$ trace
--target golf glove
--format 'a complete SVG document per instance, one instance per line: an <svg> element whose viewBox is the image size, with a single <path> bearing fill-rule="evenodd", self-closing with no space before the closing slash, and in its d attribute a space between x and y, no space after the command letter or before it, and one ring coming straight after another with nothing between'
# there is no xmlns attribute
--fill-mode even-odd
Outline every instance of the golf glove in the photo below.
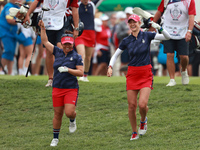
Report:
<svg viewBox="0 0 200 150"><path fill-rule="evenodd" d="M160 31L161 33L163 29L162 28L160 25L152 21L150 22L149 22L153 28L154 28Z"/></svg>
<svg viewBox="0 0 200 150"><path fill-rule="evenodd" d="M62 66L58 68L58 70L60 73L64 72L68 72L68 67L64 66Z"/></svg>
<svg viewBox="0 0 200 150"><path fill-rule="evenodd" d="M22 13L26 14L27 13L27 9L25 8L23 7L25 6L21 6L19 10L21 14Z"/></svg>

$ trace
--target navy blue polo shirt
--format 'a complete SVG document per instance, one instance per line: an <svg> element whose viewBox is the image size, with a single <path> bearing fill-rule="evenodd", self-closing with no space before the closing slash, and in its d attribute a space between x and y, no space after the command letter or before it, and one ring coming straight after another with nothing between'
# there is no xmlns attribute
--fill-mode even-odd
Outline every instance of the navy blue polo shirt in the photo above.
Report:
<svg viewBox="0 0 200 150"><path fill-rule="evenodd" d="M119 49L124 50L128 50L130 61L128 65L129 66L143 66L151 64L150 55L150 46L151 40L153 40L156 34L155 32L144 32L140 31L137 37L137 38L132 35L130 35L122 40L122 41L119 46Z"/></svg>
<svg viewBox="0 0 200 150"><path fill-rule="evenodd" d="M58 70L59 67L61 66L65 66L72 69L76 69L76 66L83 66L83 62L81 56L74 50L73 50L66 55L65 54L62 49L61 49L56 46L54 46L53 55L55 56L55 60L53 65L54 71L53 83L53 87L57 88L74 89L79 88L78 82L76 76L73 75L67 72L62 72L61 74Z"/></svg>
<svg viewBox="0 0 200 150"><path fill-rule="evenodd" d="M78 12L79 10L79 16L80 20L84 23L84 30L94 30L94 21L95 7L94 3L91 1L89 1L87 5L82 4L84 3L78 2L79 6Z"/></svg>

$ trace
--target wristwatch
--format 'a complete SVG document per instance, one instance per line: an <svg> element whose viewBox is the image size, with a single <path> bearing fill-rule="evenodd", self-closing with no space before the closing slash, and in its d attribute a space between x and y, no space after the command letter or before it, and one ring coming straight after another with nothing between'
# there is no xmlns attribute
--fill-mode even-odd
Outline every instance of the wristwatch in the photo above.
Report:
<svg viewBox="0 0 200 150"><path fill-rule="evenodd" d="M74 30L79 31L79 27L75 28L74 29Z"/></svg>

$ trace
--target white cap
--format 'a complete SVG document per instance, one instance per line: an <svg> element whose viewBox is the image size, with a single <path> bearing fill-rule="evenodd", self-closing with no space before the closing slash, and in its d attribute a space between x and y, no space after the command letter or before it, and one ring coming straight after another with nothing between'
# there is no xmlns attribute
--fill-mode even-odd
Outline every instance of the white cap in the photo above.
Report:
<svg viewBox="0 0 200 150"><path fill-rule="evenodd" d="M133 14L133 10L132 12L133 8L131 7L126 7L124 12L128 14Z"/></svg>
<svg viewBox="0 0 200 150"><path fill-rule="evenodd" d="M104 21L109 20L109 18L106 14L102 14L100 17L101 20Z"/></svg>
<svg viewBox="0 0 200 150"><path fill-rule="evenodd" d="M118 11L116 14L116 18L118 19L122 18L126 18L126 16L125 12L121 11Z"/></svg>
<svg viewBox="0 0 200 150"><path fill-rule="evenodd" d="M102 22L101 19L97 18L94 19L95 27L95 31L97 32L101 32L102 31L101 24L102 26Z"/></svg>

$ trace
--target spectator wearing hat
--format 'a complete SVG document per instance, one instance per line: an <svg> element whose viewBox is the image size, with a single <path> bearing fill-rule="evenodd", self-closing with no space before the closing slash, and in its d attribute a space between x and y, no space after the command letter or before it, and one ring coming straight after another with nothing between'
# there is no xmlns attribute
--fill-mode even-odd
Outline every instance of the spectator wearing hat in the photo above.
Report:
<svg viewBox="0 0 200 150"><path fill-rule="evenodd" d="M112 69L117 58L124 50L128 52L130 58L130 62L128 64L128 71L126 77L126 87L128 103L128 114L130 122L132 129L132 134L130 140L135 140L139 138L139 134L144 135L147 130L147 118L148 106L147 106L150 93L153 88L153 76L151 63L150 58L150 44L152 39L161 40L167 40L171 38L167 31L162 29L157 23L151 22L152 26L153 27L159 30L163 34L159 34L154 32L145 32L141 31L141 21L138 15L133 14L129 17L128 22L129 27L131 31L131 34L123 39L120 44L119 47L111 58L108 69L107 74L108 78L112 76L113 69ZM140 122L140 126L137 132L137 121L136 116L137 102L137 98L139 94L139 104Z"/></svg>
<svg viewBox="0 0 200 150"><path fill-rule="evenodd" d="M76 111L75 111L77 103L78 97L79 86L78 83L76 76L82 76L83 74L83 62L81 56L73 49L74 41L73 34L63 34L61 37L61 42L63 49L61 49L58 47L49 42L47 37L46 32L43 21L39 20L39 25L41 28L41 38L42 42L50 53L51 53L55 56L55 60L53 65L54 69L53 87L52 96L54 110L53 127L53 139L50 145L51 146L57 146L57 145L59 141L58 139L61 126L63 113L65 112L65 115L70 119L69 132L71 133L75 132L77 128L75 119L76 117Z"/></svg>
<svg viewBox="0 0 200 150"><path fill-rule="evenodd" d="M131 32L128 26L127 21L127 16L125 12L121 11L117 13L117 17L120 18L120 22L118 23L116 31L117 37L119 41L120 44L122 40L129 35L130 35ZM121 73L119 74L124 75L128 74L127 73L127 71L126 71L127 69L123 69L124 67L127 68L127 64L129 63L129 56L127 52L128 51L124 51L121 56L121 63L120 70L124 70L119 72Z"/></svg>
<svg viewBox="0 0 200 150"><path fill-rule="evenodd" d="M128 18L133 14L133 10L132 12L133 8L131 7L126 7L124 11L126 14L126 20L128 23Z"/></svg>
<svg viewBox="0 0 200 150"><path fill-rule="evenodd" d="M101 31L100 32L96 32L96 44L95 51L97 52L97 56L98 66L96 70L94 75L106 75L108 63L109 63L110 55L110 44L109 40L111 36L111 32L109 27L108 24L109 17L105 14L102 14L100 18L102 22L101 29Z"/></svg>

